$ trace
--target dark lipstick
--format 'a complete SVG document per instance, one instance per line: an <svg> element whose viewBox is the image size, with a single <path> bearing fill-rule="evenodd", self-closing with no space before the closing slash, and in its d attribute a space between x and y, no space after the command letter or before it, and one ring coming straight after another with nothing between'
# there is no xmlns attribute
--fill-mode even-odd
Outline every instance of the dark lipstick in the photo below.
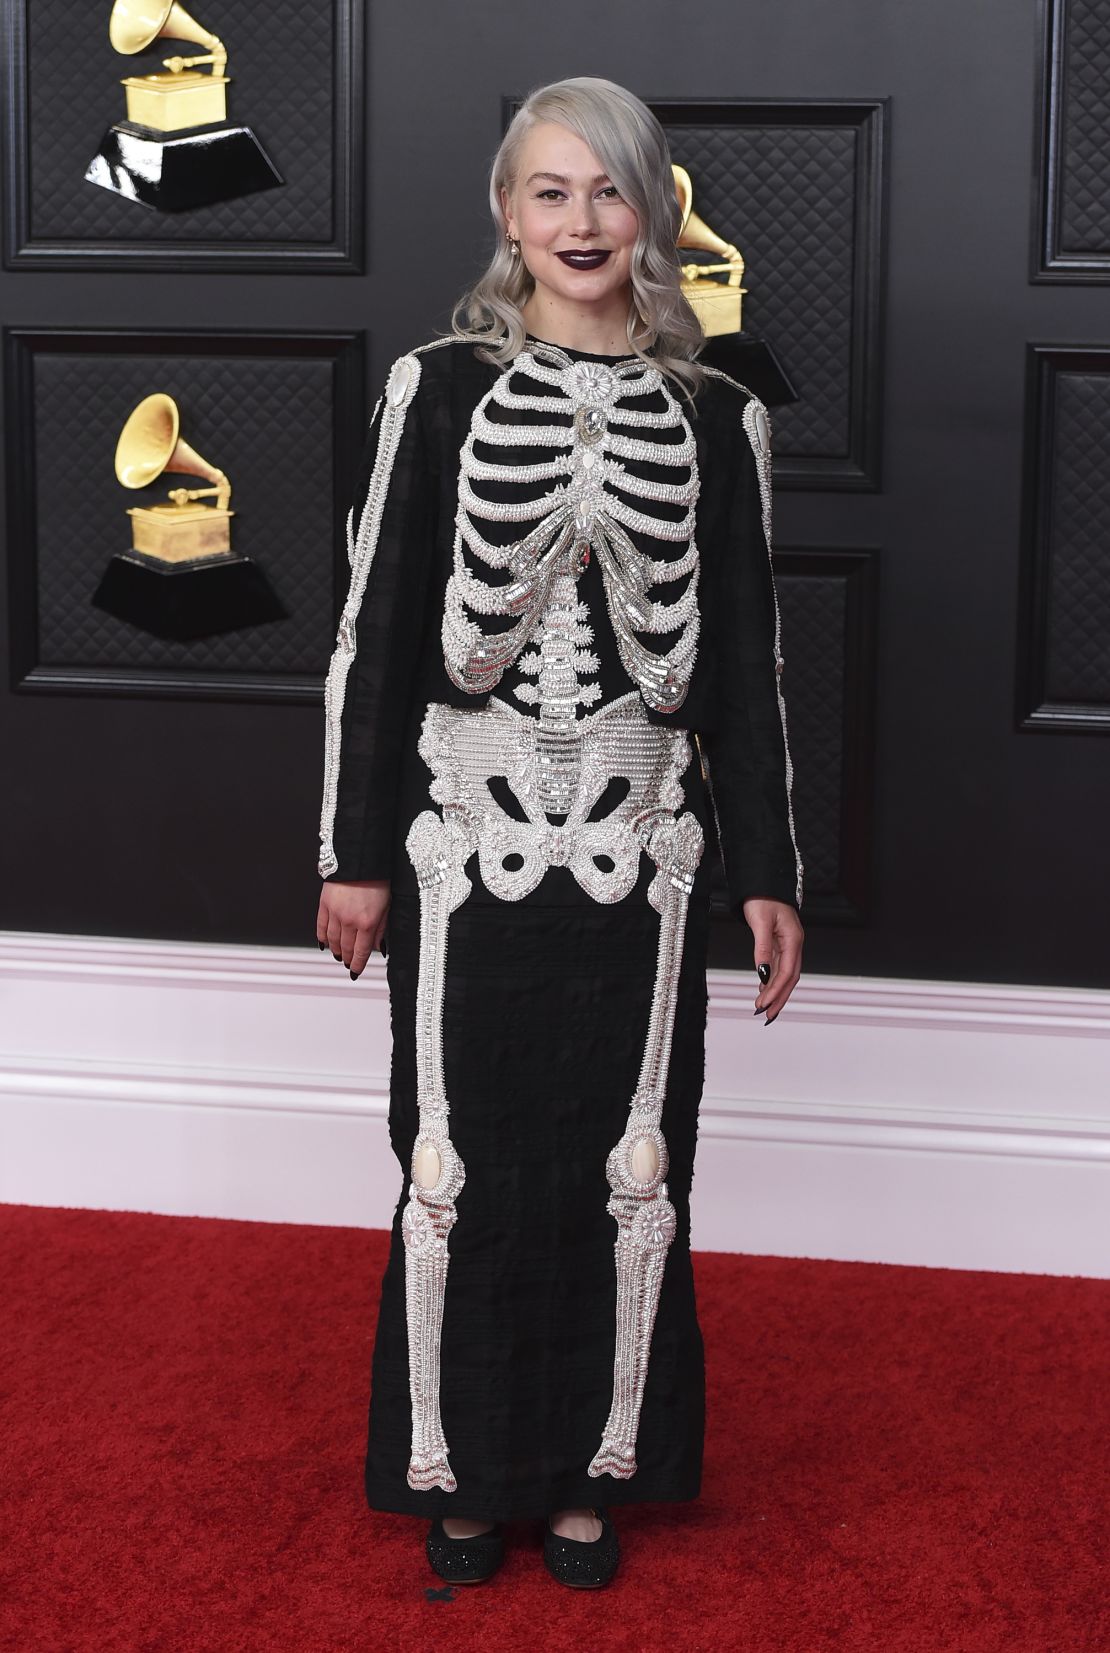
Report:
<svg viewBox="0 0 1110 1653"><path fill-rule="evenodd" d="M556 254L568 267L583 270L592 270L601 267L610 255L608 250L596 249L584 250L573 250L561 251Z"/></svg>

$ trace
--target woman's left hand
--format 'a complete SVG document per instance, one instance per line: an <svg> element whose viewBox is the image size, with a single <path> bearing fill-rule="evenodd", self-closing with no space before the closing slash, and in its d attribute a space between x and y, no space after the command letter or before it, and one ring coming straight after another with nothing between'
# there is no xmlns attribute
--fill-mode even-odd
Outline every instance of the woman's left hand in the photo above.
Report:
<svg viewBox="0 0 1110 1653"><path fill-rule="evenodd" d="M778 1016L800 978L804 931L796 909L787 902L763 898L750 898L743 903L743 914L752 932L754 941L754 963L770 965L770 977L758 992L755 1001L755 1011L765 1011L768 1025Z"/></svg>

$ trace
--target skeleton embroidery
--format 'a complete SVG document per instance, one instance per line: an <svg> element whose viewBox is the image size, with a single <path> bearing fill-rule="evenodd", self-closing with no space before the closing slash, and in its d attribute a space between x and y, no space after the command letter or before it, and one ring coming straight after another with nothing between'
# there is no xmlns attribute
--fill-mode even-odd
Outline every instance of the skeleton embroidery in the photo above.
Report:
<svg viewBox="0 0 1110 1653"><path fill-rule="evenodd" d="M558 580L573 580L594 552L601 562L608 610L623 666L649 706L671 713L681 705L690 683L700 624L697 602L698 553L693 534L699 479L693 433L660 372L635 356L614 364L573 360L556 346L536 343L518 354L476 407L460 457L453 572L448 583L442 627L445 666L453 682L470 693L490 690L535 635ZM494 448L534 446L553 450L553 456L520 466L477 458L476 441ZM572 718L579 691L570 673L550 674L551 705ZM662 542L688 542L681 556L652 558L638 549L627 530L637 530ZM521 524L523 535L506 545L489 542L479 525L483 522ZM521 423L489 416L495 409L549 413L567 423ZM678 480L664 482L638 475L621 461L646 462L678 471ZM521 484L520 496L505 503L476 492L484 482ZM672 602L651 599L651 587L692 575L682 595ZM487 569L509 571L502 584L479 579L467 563L463 546ZM646 647L635 633L679 635L664 653ZM676 520L641 508L622 496L682 508ZM517 617L507 629L484 631L477 615ZM511 388L518 373L547 389L538 393ZM614 426L660 432L661 440L648 440L616 430ZM543 712L544 673L540 672L541 723L560 719L560 711ZM538 497L524 485L556 483ZM591 669L588 660L567 661L573 671ZM635 406L654 395L662 407Z"/></svg>
<svg viewBox="0 0 1110 1653"><path fill-rule="evenodd" d="M634 888L644 852L656 865L647 898L660 917L655 976L640 1070L622 1135L607 1157L617 1285L611 1408L588 1473L626 1479L636 1472L636 1441L663 1274L677 1219L667 1191L668 1150L660 1126L667 1085L688 905L703 847L700 824L683 806L682 776L691 758L686 730L649 723L644 707L674 713L686 698L697 649L699 557L693 530L699 483L694 437L662 374L634 356L613 364L574 360L557 347L534 341L500 375L476 408L460 456L452 572L446 590L441 632L446 671L457 686L475 695L493 689L514 662L525 679L513 691L525 712L492 694L483 709L427 705L418 749L432 773L430 808L413 820L405 843L420 893L420 941L416 1015L419 1121L402 1224L412 1426L408 1485L456 1491L439 1408L441 1336L449 1262L448 1242L466 1170L451 1140L443 1052L443 1007L450 917L473 889L467 863L500 900L522 900L553 867L565 867L595 902L616 903ZM375 467L360 522L347 521L352 579L326 687L327 736L320 872L337 869L332 842L345 681L355 652L355 623L375 550L398 441L420 379L422 347L395 361L386 387ZM578 598L577 577L596 554L617 652L634 690L602 706L590 608ZM743 422L759 463L768 554L770 470L762 405L749 391ZM547 450L529 465L478 457L476 442L494 451L520 446ZM610 781L623 776L629 789L607 817L588 819ZM507 814L488 783L504 778L526 819ZM674 551L656 558L635 545L634 532ZM666 482L628 468L640 463L675 473ZM654 593L685 576L688 583L670 602ZM674 636L665 651L640 640ZM481 490L492 481L504 497L495 501ZM518 421L524 411L549 417Z"/></svg>
<svg viewBox="0 0 1110 1653"><path fill-rule="evenodd" d="M594 900L611 903L625 897L636 883L642 850L657 866L647 897L660 916L656 971L641 1067L623 1134L608 1156L606 1170L612 1191L607 1208L618 1224L615 1248L617 1287L613 1393L610 1414L588 1473L626 1479L636 1472L635 1444L664 1266L677 1224L665 1181L669 1160L660 1122L666 1090L688 901L703 848L702 829L693 814L680 812L684 795L679 781L692 755L685 730L649 724L638 694L630 693L579 720L576 783L563 824L550 824L543 802L544 747L536 721L493 695L484 709L471 711L433 703L427 707L418 749L435 776L429 791L443 812L424 811L412 822L406 845L420 889L420 963L417 992L418 1124L402 1230L405 1244L412 1438L408 1484L417 1489L457 1490L440 1417L440 1343L449 1258L447 1242L466 1171L450 1139L443 1065L442 1018L449 918L473 888L463 866L476 853L482 882L502 900L519 900L536 887L550 866L565 866ZM613 776L625 777L629 789L611 814L593 822L587 818ZM487 783L504 776L528 819L518 821L501 808Z"/></svg>
<svg viewBox="0 0 1110 1653"><path fill-rule="evenodd" d="M594 901L615 903L633 890L645 850L657 865L648 898L660 915L656 971L641 1068L623 1134L608 1156L609 1212L615 1219L617 1296L611 1409L588 1474L630 1478L664 1266L677 1223L666 1185L668 1154L660 1124L666 1089L688 902L703 847L700 824L683 806L680 778L692 755L685 730L649 724L644 705L671 712L683 704L696 654L698 555L692 527L700 483L693 434L660 373L634 356L613 365L573 360L557 347L537 344L518 354L476 408L460 456L454 553L441 630L446 670L457 686L474 693L491 689L524 651L514 697L537 712L528 716L495 695L473 712L431 703L418 747L434 777L429 794L443 812L423 811L411 825L406 844L421 893L421 945L417 997L419 1123L404 1217L412 1436L408 1483L416 1489L456 1490L440 1415L440 1345L452 1226L466 1171L450 1139L442 1051L442 1016L449 918L472 890L464 865L474 854L485 887L504 901L521 900L552 867L565 867ZM600 699L593 629L575 582L596 553L619 657L636 689L592 713L578 713ZM475 442L497 447L542 446L553 455L519 466L478 458ZM609 816L587 819L612 779L625 778L629 788ZM628 530L683 546L678 555L655 559L638 549ZM527 818L516 820L499 805L488 782L503 776ZM495 409L539 411L564 423L494 419ZM678 473L665 482L637 474L621 461L643 461ZM682 595L669 602L653 599L651 590L690 575ZM677 636L665 653L648 648L635 633ZM511 543L494 543L480 525L508 526ZM500 583L477 577L464 552L482 569L507 572ZM663 434L653 441L610 428L622 425ZM495 501L479 490L491 481L512 497ZM518 373L539 383L540 392L514 389ZM678 509L652 513L621 495ZM483 616L500 616L509 624L483 631ZM534 483L557 484L536 498Z"/></svg>

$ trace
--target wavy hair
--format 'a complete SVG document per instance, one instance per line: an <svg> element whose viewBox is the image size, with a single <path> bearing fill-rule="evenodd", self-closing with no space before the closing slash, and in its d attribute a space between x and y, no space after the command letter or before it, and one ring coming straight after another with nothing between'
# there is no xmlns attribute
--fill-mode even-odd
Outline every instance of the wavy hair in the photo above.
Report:
<svg viewBox="0 0 1110 1653"><path fill-rule="evenodd" d="M461 296L451 311L451 335L476 342L480 359L504 367L523 347L527 329L521 310L536 285L521 256L511 253L500 198L502 186L511 195L519 174L521 153L528 133L539 122L557 122L576 134L587 144L625 200L637 213L639 229L630 258L631 297L626 325L629 353L642 357L694 396L705 379L704 370L695 358L706 342L701 325L681 290L681 268L676 245L681 219L666 136L660 122L640 99L614 81L582 75L532 89L513 118L494 157L489 177L489 203L495 231L495 249L486 270Z"/></svg>

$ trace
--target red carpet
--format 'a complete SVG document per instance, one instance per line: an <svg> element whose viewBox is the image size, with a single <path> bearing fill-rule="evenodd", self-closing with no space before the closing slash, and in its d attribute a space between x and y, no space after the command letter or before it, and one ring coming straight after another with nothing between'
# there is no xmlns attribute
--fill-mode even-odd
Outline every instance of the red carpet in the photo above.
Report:
<svg viewBox="0 0 1110 1653"><path fill-rule="evenodd" d="M422 1556L424 1522L368 1512L360 1484L374 1300L386 1246L383 1233L0 1206L3 1335L0 1374L0 1647L19 1653L225 1653L344 1653L348 1650L648 1649L898 1653L1108 1653L1110 1634L1107 1558L1110 1449L1110 1282L698 1254L696 1283L709 1363L710 1420L703 1499L696 1505L618 1510L623 1567L607 1591L573 1593L546 1576L538 1555L538 1523L512 1526L507 1563L493 1582L429 1600L438 1583Z"/></svg>

